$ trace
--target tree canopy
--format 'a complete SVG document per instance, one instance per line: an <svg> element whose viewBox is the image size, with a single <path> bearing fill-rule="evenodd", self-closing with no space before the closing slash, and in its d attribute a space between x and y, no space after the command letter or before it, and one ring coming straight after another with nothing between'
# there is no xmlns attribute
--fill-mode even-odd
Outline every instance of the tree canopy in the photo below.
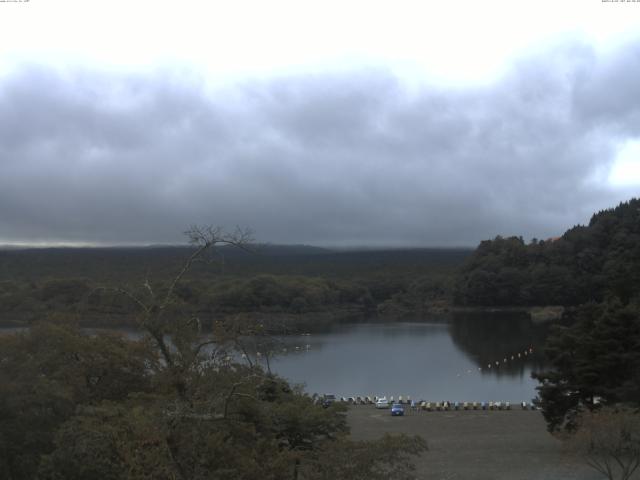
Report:
<svg viewBox="0 0 640 480"><path fill-rule="evenodd" d="M634 198L615 207L594 214L587 226L576 226L566 231L561 237L545 240L534 239L527 245L521 237L504 238L499 236L492 240L483 241L462 268L455 289L454 297L457 304L464 305L510 306L553 305L578 305L591 301L600 302L613 295L626 303L640 290L640 199Z"/></svg>
<svg viewBox="0 0 640 480"><path fill-rule="evenodd" d="M545 352L549 362L548 370L533 374L541 383L538 389L542 409L550 431L575 428L580 412L594 410L606 405L626 404L635 407L640 407L640 307L635 303L624 305L617 299L604 304L588 304L576 310L574 323L569 326L556 326L547 341Z"/></svg>

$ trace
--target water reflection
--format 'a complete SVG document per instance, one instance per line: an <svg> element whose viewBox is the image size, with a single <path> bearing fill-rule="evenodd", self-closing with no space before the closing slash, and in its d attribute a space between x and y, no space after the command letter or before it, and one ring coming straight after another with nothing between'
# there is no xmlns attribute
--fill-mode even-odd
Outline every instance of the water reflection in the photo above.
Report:
<svg viewBox="0 0 640 480"><path fill-rule="evenodd" d="M535 347L541 346L546 328L533 325L527 318L471 318L458 316L449 323L441 322L369 323L339 326L329 332L306 337L286 337L277 339L287 348L286 353L270 360L271 369L294 382L304 383L310 392L344 395L410 395L415 399L422 398L436 400L448 399L463 401L499 400L517 402L534 398L536 382L530 378L531 371L541 367L541 356ZM499 360L501 365L488 369L485 365ZM524 356L523 351L533 346L534 354ZM510 358L521 351L521 358Z"/></svg>
<svg viewBox="0 0 640 480"><path fill-rule="evenodd" d="M534 324L525 313L484 312L471 312L469 313L458 313L453 316L451 323L451 334L453 341L457 347L468 355L485 374L523 376L528 371L542 369L544 365L543 346L549 328L549 324ZM529 349L533 350L532 354Z"/></svg>

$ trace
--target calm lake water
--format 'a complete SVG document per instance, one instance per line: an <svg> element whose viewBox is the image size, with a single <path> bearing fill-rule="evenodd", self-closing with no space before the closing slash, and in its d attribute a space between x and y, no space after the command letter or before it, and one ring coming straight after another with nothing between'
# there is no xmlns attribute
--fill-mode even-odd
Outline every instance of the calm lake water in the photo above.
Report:
<svg viewBox="0 0 640 480"><path fill-rule="evenodd" d="M434 401L529 401L536 396L536 383L530 373L543 368L542 349L549 325L534 325L528 318L511 315L468 314L458 316L447 322L375 322L338 325L323 333L276 337L268 349L277 352L268 362L271 370L294 383L303 384L309 393L332 393L339 396L401 396ZM140 337L138 332L122 330L130 338ZM253 346L250 350L267 351L265 347ZM260 363L266 367L265 355L261 355ZM2 329L3 334L20 329Z"/></svg>
<svg viewBox="0 0 640 480"><path fill-rule="evenodd" d="M464 401L529 401L536 396L536 382L531 377L531 372L543 368L541 350L547 328L534 325L527 319L469 319L461 318L447 323L408 322L398 323L363 323L339 326L326 333L280 338L280 355L270 360L271 370L293 382L304 384L309 393L331 393L341 396L369 395L404 396L410 395L412 399Z"/></svg>

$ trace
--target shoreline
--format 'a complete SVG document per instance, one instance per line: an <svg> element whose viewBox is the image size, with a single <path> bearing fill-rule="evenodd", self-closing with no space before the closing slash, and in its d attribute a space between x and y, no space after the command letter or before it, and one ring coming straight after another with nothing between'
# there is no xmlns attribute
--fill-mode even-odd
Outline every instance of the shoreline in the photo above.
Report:
<svg viewBox="0 0 640 480"><path fill-rule="evenodd" d="M305 331L316 331L330 326L361 321L367 316L367 312L360 312L353 309L346 308L311 312L300 314L265 312L258 312L254 311L198 315L205 327L210 328L213 322L218 319L229 318L237 315L264 323L267 328L279 333L285 332L295 334ZM83 314L71 313L60 318L47 318L48 314L44 312L43 316L27 315L13 315L10 319L0 317L0 328L27 328L36 323L41 322L61 323L61 321L76 324L81 328L118 329L139 329L135 314Z"/></svg>
<svg viewBox="0 0 640 480"><path fill-rule="evenodd" d="M406 321L427 321L450 322L453 315L527 315L535 323L539 324L561 320L567 307L559 306L508 307L466 306L448 306L422 311L409 311L390 314L347 308L315 311L298 314L286 312L265 312L255 311L201 315L204 324L211 323L214 319L236 315L241 315L252 318L259 318L267 324L282 326L295 334L301 331L315 331L334 325L367 321L401 322ZM69 313L69 319L84 328L137 328L136 314L87 314ZM16 314L10 319L0 317L0 328L23 328L40 321L47 321L47 313L43 313L43 320L39 319L33 314ZM52 318L53 323L60 320Z"/></svg>

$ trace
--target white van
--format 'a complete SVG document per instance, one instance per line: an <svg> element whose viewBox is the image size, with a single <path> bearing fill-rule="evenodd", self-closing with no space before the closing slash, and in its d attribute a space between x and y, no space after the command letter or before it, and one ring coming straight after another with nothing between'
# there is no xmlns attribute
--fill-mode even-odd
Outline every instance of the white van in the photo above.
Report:
<svg viewBox="0 0 640 480"><path fill-rule="evenodd" d="M386 397L381 397L377 399L376 404L376 408L383 409L389 408L389 403Z"/></svg>

